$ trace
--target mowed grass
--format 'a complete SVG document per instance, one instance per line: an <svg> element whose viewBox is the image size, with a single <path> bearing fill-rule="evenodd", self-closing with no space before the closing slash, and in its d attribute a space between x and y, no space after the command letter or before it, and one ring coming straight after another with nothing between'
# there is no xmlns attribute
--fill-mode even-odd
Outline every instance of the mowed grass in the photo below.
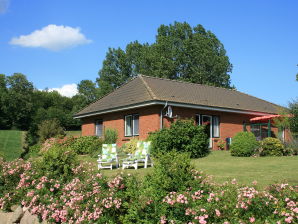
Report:
<svg viewBox="0 0 298 224"><path fill-rule="evenodd" d="M271 184L280 183L288 183L292 185L298 185L298 156L269 157L232 157L228 151L213 151L211 154L204 158L196 159L192 161L196 169L201 170L208 174L213 176L214 181L218 183L223 183L223 182L232 180L234 177L240 184L251 184L255 179L260 187L265 187Z"/></svg>
<svg viewBox="0 0 298 224"><path fill-rule="evenodd" d="M20 157L21 154L23 150L22 147L23 138L24 134L22 131L8 130L0 130L0 152L4 157L7 161L10 161Z"/></svg>
<svg viewBox="0 0 298 224"><path fill-rule="evenodd" d="M66 136L70 136L79 137L81 136L81 131L66 131Z"/></svg>
<svg viewBox="0 0 298 224"><path fill-rule="evenodd" d="M263 188L271 184L280 183L288 183L292 185L298 185L298 156L280 157L232 157L228 151L213 151L206 157L198 159L193 159L192 163L197 170L201 170L205 173L212 176L214 181L218 183L222 183L226 181L230 181L235 178L239 184L251 185L252 182L256 180L259 188ZM135 174L142 179L146 174L151 173L153 168L149 168L145 169L140 166L138 170L130 169L125 169L124 172L127 173ZM103 174L111 177L121 172L123 172L122 169L114 169L112 170L101 170ZM93 163L91 164L97 167L96 158L91 158L87 156L82 156L79 158L83 161L87 161Z"/></svg>

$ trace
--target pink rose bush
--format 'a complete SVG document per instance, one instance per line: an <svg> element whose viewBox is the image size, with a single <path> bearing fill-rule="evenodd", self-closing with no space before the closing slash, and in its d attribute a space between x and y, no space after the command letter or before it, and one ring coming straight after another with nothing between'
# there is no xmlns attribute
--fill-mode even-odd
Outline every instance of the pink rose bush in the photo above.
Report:
<svg viewBox="0 0 298 224"><path fill-rule="evenodd" d="M121 213L125 190L127 180L134 177L128 176L119 175L109 181L99 173L97 173L95 169L91 168L93 164L83 164L73 169L74 178L67 182L60 179L54 179L43 176L39 177L32 167L30 162L25 162L20 160L12 163L1 162L2 167L6 170L10 167L14 172L19 174L19 179L15 183L14 189L10 189L11 193L7 188L7 193L1 195L0 202L0 209L9 210L10 206L19 202L23 206L28 208L32 214L38 215L40 219L55 223L88 223L100 220L105 220L104 223L110 221L117 222L117 216ZM23 173L19 172L21 169Z"/></svg>
<svg viewBox="0 0 298 224"><path fill-rule="evenodd" d="M298 223L298 186L291 186L287 184L272 185L265 190L258 190L257 185L247 186L240 185L234 180L230 183L216 184L203 172L194 170L186 161L183 156L176 154L177 160L173 157L161 158L164 163L157 163L151 174L139 181L134 175L119 174L112 178L107 178L95 169L94 164L82 163L71 168L67 177L49 172L46 166L43 170L40 163L21 160L21 159L11 162L0 161L0 209L9 210L12 205L17 204L27 207L32 214L36 214L42 220L46 220L50 223L170 223L204 224L211 223L247 223Z"/></svg>

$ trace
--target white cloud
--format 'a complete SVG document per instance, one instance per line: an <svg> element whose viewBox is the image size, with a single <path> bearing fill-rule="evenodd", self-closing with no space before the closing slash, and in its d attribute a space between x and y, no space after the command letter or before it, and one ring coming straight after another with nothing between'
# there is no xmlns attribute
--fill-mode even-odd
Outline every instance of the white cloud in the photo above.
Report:
<svg viewBox="0 0 298 224"><path fill-rule="evenodd" d="M19 37L15 37L11 39L10 44L17 45L24 47L38 47L45 48L50 50L57 51L67 48L73 47L78 45L91 43L92 41L87 39L80 31L80 28L74 28L67 26L59 26L52 24L44 27L40 30L33 31L30 35L22 35Z"/></svg>
<svg viewBox="0 0 298 224"><path fill-rule="evenodd" d="M9 6L10 0L0 0L0 14L4 14L7 10Z"/></svg>
<svg viewBox="0 0 298 224"><path fill-rule="evenodd" d="M55 91L59 92L62 96L71 97L77 94L78 92L77 88L77 84L68 84L64 85L60 88L51 88L47 90L50 92Z"/></svg>

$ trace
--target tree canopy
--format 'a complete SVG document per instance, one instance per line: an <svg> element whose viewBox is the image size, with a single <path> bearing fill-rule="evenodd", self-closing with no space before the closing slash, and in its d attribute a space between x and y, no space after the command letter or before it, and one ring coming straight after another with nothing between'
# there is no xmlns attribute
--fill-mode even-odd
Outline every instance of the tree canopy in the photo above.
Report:
<svg viewBox="0 0 298 224"><path fill-rule="evenodd" d="M191 82L227 88L231 88L230 72L232 71L232 67L223 45L211 31L207 31L202 25L198 25L192 28L188 23L175 22L174 24L166 25L162 25L158 28L155 42L151 44L148 43L142 44L137 41L129 43L124 50L120 48L109 48L101 70L99 72L99 78L96 80L100 88L100 95L106 94L123 84L129 79L139 74L164 78L180 80Z"/></svg>

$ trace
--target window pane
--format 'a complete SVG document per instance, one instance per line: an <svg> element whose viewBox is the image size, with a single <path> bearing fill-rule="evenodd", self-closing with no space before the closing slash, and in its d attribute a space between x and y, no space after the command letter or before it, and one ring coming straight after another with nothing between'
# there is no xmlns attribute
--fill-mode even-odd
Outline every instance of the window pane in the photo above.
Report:
<svg viewBox="0 0 298 224"><path fill-rule="evenodd" d="M130 115L126 116L125 117L125 136L132 136L132 116Z"/></svg>
<svg viewBox="0 0 298 224"><path fill-rule="evenodd" d="M139 115L133 115L133 135L139 135Z"/></svg>
<svg viewBox="0 0 298 224"><path fill-rule="evenodd" d="M217 116L213 116L213 137L219 137L219 117Z"/></svg>
<svg viewBox="0 0 298 224"><path fill-rule="evenodd" d="M102 137L103 133L103 121L102 120L98 120L96 123L96 136L101 137Z"/></svg>

